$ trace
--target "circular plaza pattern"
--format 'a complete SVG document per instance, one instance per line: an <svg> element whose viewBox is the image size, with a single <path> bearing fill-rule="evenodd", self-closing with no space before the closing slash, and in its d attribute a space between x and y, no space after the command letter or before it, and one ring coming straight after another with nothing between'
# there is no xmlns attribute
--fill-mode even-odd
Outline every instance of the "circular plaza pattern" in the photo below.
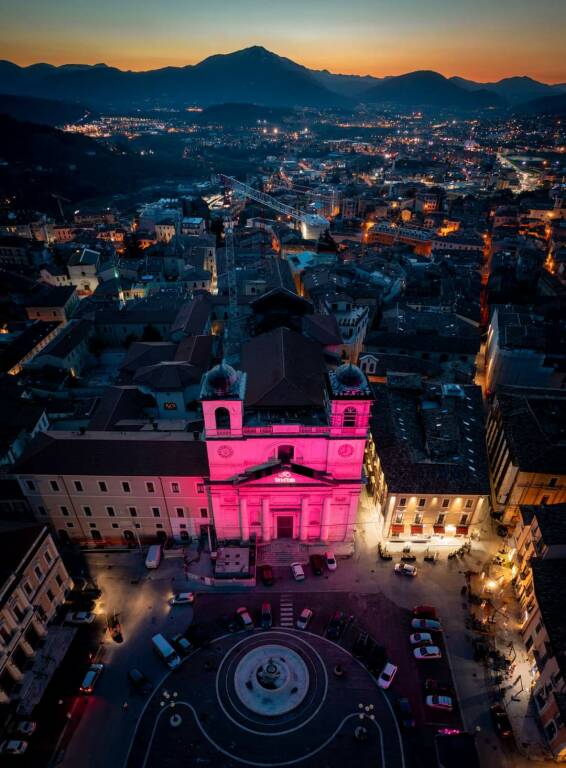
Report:
<svg viewBox="0 0 566 768"><path fill-rule="evenodd" d="M215 639L209 646L190 655L178 669L167 675L147 704L140 718L125 768L161 768L166 765L183 764L187 754L199 762L220 767L238 764L263 768L290 766L309 768L340 766L354 759L360 768L404 768L402 744L394 716L388 701L368 672L341 647L317 635L286 629L243 632ZM172 727L170 719L173 712L183 718L180 727ZM364 730L364 740L355 736L361 726ZM333 672L336 666L345 672L339 676ZM371 717L364 716L363 711L371 711Z"/></svg>
<svg viewBox="0 0 566 768"><path fill-rule="evenodd" d="M297 652L283 645L268 644L257 647L247 652L239 662L234 673L234 689L242 704L255 713L264 716L272 717L287 713L300 705L307 693L309 685L309 674L305 663Z"/></svg>

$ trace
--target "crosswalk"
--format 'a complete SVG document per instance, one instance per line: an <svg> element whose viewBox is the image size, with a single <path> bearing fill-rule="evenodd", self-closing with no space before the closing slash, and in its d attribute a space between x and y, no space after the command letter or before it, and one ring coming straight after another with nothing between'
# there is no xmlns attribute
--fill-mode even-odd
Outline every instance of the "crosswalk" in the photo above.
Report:
<svg viewBox="0 0 566 768"><path fill-rule="evenodd" d="M280 598L280 623L281 627L292 628L294 625L294 614L293 599L292 595L288 595L282 594Z"/></svg>

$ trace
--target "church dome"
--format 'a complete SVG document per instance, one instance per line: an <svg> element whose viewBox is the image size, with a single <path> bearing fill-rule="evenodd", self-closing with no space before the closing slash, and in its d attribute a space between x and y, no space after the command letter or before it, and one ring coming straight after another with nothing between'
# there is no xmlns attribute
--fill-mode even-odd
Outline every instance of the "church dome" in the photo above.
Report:
<svg viewBox="0 0 566 768"><path fill-rule="evenodd" d="M349 390L354 389L365 389L367 385L366 383L366 379L362 371L351 363L347 363L336 369L335 373L336 381L339 386Z"/></svg>
<svg viewBox="0 0 566 768"><path fill-rule="evenodd" d="M211 369L206 376L206 386L217 396L222 396L228 394L237 380L238 376L234 369L223 361L218 365Z"/></svg>

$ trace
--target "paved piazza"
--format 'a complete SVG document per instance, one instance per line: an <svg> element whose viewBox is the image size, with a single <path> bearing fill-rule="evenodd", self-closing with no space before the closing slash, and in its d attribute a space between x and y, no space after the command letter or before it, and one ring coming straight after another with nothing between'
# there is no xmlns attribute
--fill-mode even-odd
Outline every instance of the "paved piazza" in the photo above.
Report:
<svg viewBox="0 0 566 768"><path fill-rule="evenodd" d="M178 670L168 674L148 702L139 720L125 768L166 768L190 764L228 768L245 765L266 767L295 765L307 768L333 768L355 761L358 766L404 768L404 758L401 737L388 700L365 669L341 647L317 635L291 630L255 631L220 637L208 647L191 655ZM335 675L336 664L344 670L343 676Z"/></svg>

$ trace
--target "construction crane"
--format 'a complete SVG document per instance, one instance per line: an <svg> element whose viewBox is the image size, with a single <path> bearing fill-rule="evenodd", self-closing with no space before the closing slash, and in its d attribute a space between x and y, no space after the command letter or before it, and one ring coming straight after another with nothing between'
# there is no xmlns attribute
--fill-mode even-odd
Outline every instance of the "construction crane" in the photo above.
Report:
<svg viewBox="0 0 566 768"><path fill-rule="evenodd" d="M321 216L314 214L309 214L282 203L269 195L253 188L249 185L238 181L232 177L220 174L220 179L227 187L240 194L276 211L284 216L289 217L300 225L301 232L304 239L311 239L318 240L319 236L325 232L329 226L328 220Z"/></svg>
<svg viewBox="0 0 566 768"><path fill-rule="evenodd" d="M51 196L57 200L60 214L62 223L65 224L67 223L64 211L62 204L62 200L68 203L72 201L60 195L55 193L51 193Z"/></svg>

